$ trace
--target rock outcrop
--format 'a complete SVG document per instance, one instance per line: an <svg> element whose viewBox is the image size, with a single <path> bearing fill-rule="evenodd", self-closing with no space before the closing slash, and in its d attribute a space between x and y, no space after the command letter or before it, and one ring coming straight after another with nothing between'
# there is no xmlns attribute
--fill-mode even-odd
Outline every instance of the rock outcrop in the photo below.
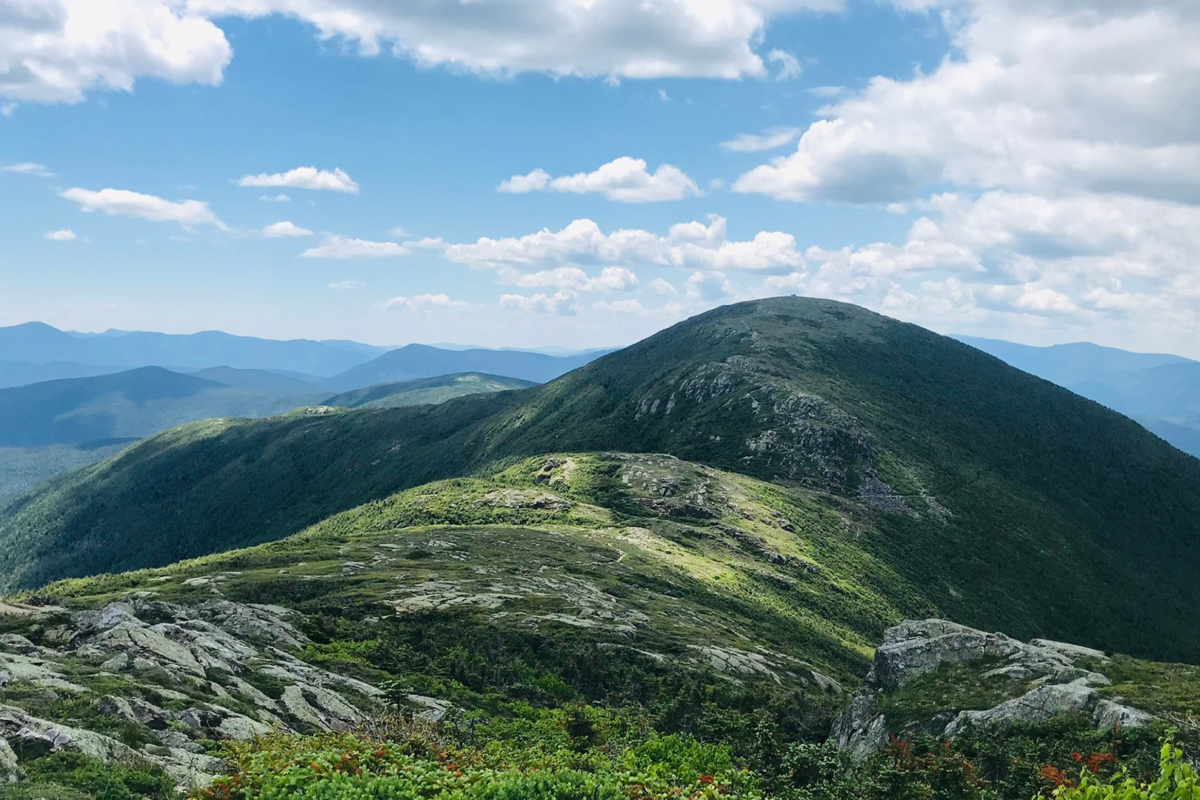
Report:
<svg viewBox="0 0 1200 800"><path fill-rule="evenodd" d="M1111 682L1102 672L1087 668L1107 662L1105 653L1081 646L1039 639L1024 643L999 633L988 633L940 619L903 622L887 631L865 682L833 725L830 737L860 761L882 748L894 732L880 708L884 698L911 683L948 665L963 665L977 670L979 679L1003 687L1009 698L990 708L946 709L924 724L923 729L938 735L954 736L966 726L1006 725L1015 722L1043 722L1064 715L1087 715L1098 729L1146 726L1153 717L1144 711L1121 704L1118 698L1106 698L1100 690Z"/></svg>
<svg viewBox="0 0 1200 800"><path fill-rule="evenodd" d="M17 690L15 705L0 707L0 781L18 779L22 757L65 749L105 761L144 760L161 766L185 788L204 784L223 768L221 761L206 754L203 740L248 739L275 731L294 732L349 730L363 725L377 709L382 692L374 686L311 665L298 657L309 640L295 625L297 614L275 606L241 604L220 599L185 605L161 602L143 594L110 604L98 610L70 613L61 608L27 616L27 636L9 633L0 638L0 685ZM67 725L42 716L63 693L92 699L93 718ZM157 744L129 746L106 733L119 723L143 732L139 739Z"/></svg>

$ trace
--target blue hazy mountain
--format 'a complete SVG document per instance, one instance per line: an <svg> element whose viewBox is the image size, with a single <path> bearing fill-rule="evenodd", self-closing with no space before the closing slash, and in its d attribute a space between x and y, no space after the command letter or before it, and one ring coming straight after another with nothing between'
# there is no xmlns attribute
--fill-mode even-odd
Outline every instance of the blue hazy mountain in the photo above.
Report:
<svg viewBox="0 0 1200 800"><path fill-rule="evenodd" d="M594 360L609 351L599 350L568 356L555 356L534 352L514 350L447 350L426 345L412 344L386 353L366 363L355 367L326 381L326 385L338 391L345 392L369 386L461 373L480 373L539 383L547 382Z"/></svg>
<svg viewBox="0 0 1200 800"><path fill-rule="evenodd" d="M1181 450L1200 457L1200 362L1169 354L1139 353L1087 343L1078 343L1038 347L985 338L957 336L958 340L984 351L1017 368L1060 385L1139 421L1146 427Z"/></svg>

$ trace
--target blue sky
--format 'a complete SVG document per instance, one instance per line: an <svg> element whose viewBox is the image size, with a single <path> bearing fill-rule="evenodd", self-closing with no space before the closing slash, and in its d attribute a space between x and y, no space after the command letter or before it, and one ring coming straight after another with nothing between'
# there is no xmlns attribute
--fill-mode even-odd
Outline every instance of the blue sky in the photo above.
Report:
<svg viewBox="0 0 1200 800"><path fill-rule="evenodd" d="M841 298L940 330L1042 343L1079 340L1200 355L1195 339L1200 281L1200 116L1185 101L1200 90L1200 14L1189 3L998 0L544 0L434 1L397 7L367 0L0 0L0 118L0 325L36 319L72 329L223 330L272 337L351 338L381 344L447 340L488 345L587 347L625 344L708 307L751 297L796 293Z"/></svg>

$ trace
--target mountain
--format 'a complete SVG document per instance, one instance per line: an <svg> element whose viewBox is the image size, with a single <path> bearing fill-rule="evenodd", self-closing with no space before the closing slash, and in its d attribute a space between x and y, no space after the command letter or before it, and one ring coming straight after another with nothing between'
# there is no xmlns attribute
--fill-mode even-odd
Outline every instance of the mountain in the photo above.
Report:
<svg viewBox="0 0 1200 800"><path fill-rule="evenodd" d="M287 410L297 405L298 401L259 391L236 388L192 375L185 375L156 367L147 367L120 373L86 378L59 380L0 390L0 447L36 447L48 445L73 444L112 439L137 439L179 424L208 417L235 416L263 416Z"/></svg>
<svg viewBox="0 0 1200 800"><path fill-rule="evenodd" d="M320 394L321 387L313 384L321 379L314 377L311 381L292 375L266 370L244 369L222 366L204 369L189 373L195 377L201 378L237 388L248 389L284 395Z"/></svg>
<svg viewBox="0 0 1200 800"><path fill-rule="evenodd" d="M322 405L350 408L390 408L441 403L460 396L526 388L536 385L529 381L477 373L463 373L391 383L382 384L333 396L323 401Z"/></svg>
<svg viewBox="0 0 1200 800"><path fill-rule="evenodd" d="M329 379L326 384L339 391L350 391L372 385L469 372L508 377L538 383L545 383L602 356L607 351L596 351L565 357L523 351L474 349L470 350L446 350L425 345L413 344L386 353L366 363L348 370Z"/></svg>
<svg viewBox="0 0 1200 800"><path fill-rule="evenodd" d="M499 471L525 458L593 452L664 453L757 481L749 492L780 514L800 542L814 541L832 523L842 560L831 554L841 594L806 590L802 567L792 590L804 595L810 625L863 592L877 593L902 615L940 616L1026 638L1043 635L1131 653L1176 658L1200 658L1194 627L1200 594L1194 575L1200 567L1200 463L1170 447L1135 422L954 340L847 305L821 300L782 298L738 304L708 312L534 389L457 398L439 406L353 411L310 409L267 420L213 420L168 431L99 464L56 479L9 506L0 522L0 564L8 587L33 587L55 578L150 566L287 536L340 512L434 480ZM667 479L655 484L663 515L706 518L692 496L706 493L704 480L686 493ZM584 485L623 512L620 470L595 468ZM746 508L749 523L764 524L772 515ZM741 512L718 514L722 526Z"/></svg>
<svg viewBox="0 0 1200 800"><path fill-rule="evenodd" d="M1185 452L1200 457L1200 363L1174 355L1136 353L1084 343L1069 344L1046 347L1034 347L996 340L956 336L960 340L991 354L1020 369L1043 378L1136 419L1152 431Z"/></svg>
<svg viewBox="0 0 1200 800"><path fill-rule="evenodd" d="M89 377L126 371L127 367L109 367L69 362L53 362L42 364L8 361L0 361L0 389L59 379Z"/></svg>
<svg viewBox="0 0 1200 800"><path fill-rule="evenodd" d="M184 335L137 331L133 332L114 331L101 335L73 335L42 323L33 322L0 329L0 357L7 361L37 364L64 362L111 367L167 366L183 369L201 369L220 366L248 369L282 370L326 376L334 375L367 361L389 349L350 342L320 342L305 340L277 341L210 331Z"/></svg>

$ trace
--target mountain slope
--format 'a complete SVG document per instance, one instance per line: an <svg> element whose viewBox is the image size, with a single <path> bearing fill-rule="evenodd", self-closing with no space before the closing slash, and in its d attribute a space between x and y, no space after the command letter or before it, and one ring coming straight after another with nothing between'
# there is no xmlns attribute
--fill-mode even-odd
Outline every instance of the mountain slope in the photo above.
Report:
<svg viewBox="0 0 1200 800"><path fill-rule="evenodd" d="M372 385L451 374L473 372L513 378L542 384L602 356L603 350L571 356L552 356L531 352L476 349L466 350L446 350L424 345L413 344L386 353L372 360L329 379L326 384L342 391L350 391Z"/></svg>
<svg viewBox="0 0 1200 800"><path fill-rule="evenodd" d="M320 394L321 387L300 378L268 370L241 369L221 366L208 368L190 373L194 376L233 387L286 395Z"/></svg>
<svg viewBox="0 0 1200 800"><path fill-rule="evenodd" d="M1200 363L1172 355L1135 353L1083 343L1043 347L1034 347L996 340L958 337L962 341L991 354L1020 369L1051 381L1133 418L1184 452L1200 457Z"/></svg>
<svg viewBox="0 0 1200 800"><path fill-rule="evenodd" d="M436 407L310 414L254 422L222 421L188 426L149 440L95 467L56 480L39 493L12 506L0 524L0 556L8 586L31 586L65 575L154 564L288 535L335 513L408 487L543 453L608 450L666 453L778 484L819 507L843 513L845 531L907 585L915 585L940 615L1025 638L1040 635L1157 657L1200 657L1193 621L1199 607L1200 463L1171 448L1132 421L953 340L850 306L826 301L786 298L733 305L690 320L539 388L456 399Z"/></svg>
<svg viewBox="0 0 1200 800"><path fill-rule="evenodd" d="M234 388L209 380L154 367L149 367L110 375L52 381L0 390L0 447L32 447L61 444L75 444L100 440L140 438L184 422L212 416L262 416L291 408L296 403L271 393Z"/></svg>
<svg viewBox="0 0 1200 800"><path fill-rule="evenodd" d="M390 408L439 403L461 396L526 388L535 385L529 381L477 373L461 373L378 385L333 396L324 400L323 405L351 408Z"/></svg>

